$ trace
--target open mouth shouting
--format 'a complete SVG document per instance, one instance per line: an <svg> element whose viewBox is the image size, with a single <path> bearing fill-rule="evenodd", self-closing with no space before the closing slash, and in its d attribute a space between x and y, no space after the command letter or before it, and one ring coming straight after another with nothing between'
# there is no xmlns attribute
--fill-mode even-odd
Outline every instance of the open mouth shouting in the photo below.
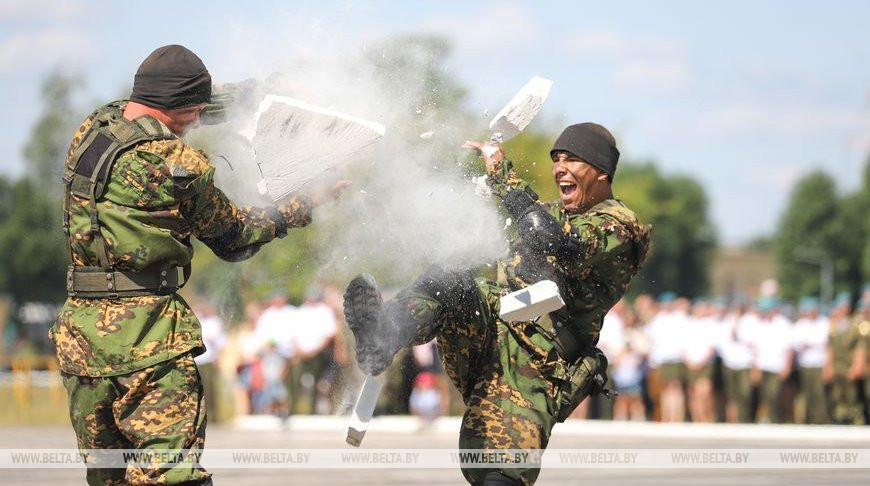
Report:
<svg viewBox="0 0 870 486"><path fill-rule="evenodd" d="M577 190L577 186L574 182L570 181L563 180L558 182L558 185L560 193L563 198L567 198L572 196Z"/></svg>

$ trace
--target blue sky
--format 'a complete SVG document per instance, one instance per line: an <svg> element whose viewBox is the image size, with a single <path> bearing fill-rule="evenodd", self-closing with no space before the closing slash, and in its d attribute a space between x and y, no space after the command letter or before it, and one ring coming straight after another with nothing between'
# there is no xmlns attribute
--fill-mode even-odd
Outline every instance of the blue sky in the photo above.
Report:
<svg viewBox="0 0 870 486"><path fill-rule="evenodd" d="M38 81L57 65L80 74L86 84L86 101L92 104L122 95L140 61L155 47L181 42L202 56L216 81L230 81L269 74L298 53L315 53L324 48L358 51L368 43L395 33L433 32L445 35L454 43L449 68L470 90L467 102L472 110L496 110L533 74L556 81L541 116L543 120L598 121L615 131L626 160L655 160L665 172L691 174L705 185L711 200L711 213L723 242L730 245L773 231L794 181L817 167L837 175L841 191L855 190L870 144L870 37L866 29L870 3L857 1L599 2L570 1L500 2L407 2L149 1L145 10L131 2L60 0L13 0L0 5L0 95L6 121L0 139L8 154L0 161L0 172L15 176L23 173L21 147L40 109Z"/></svg>

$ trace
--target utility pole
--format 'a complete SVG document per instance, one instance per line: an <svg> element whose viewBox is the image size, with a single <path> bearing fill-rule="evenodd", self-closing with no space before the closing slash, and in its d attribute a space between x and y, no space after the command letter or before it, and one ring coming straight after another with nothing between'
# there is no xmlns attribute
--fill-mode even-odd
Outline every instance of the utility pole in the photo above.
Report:
<svg viewBox="0 0 870 486"><path fill-rule="evenodd" d="M816 248L803 247L799 247L794 250L793 256L796 260L811 264L818 265L820 269L820 301L823 307L829 305L833 300L834 278L834 269L833 260L827 252Z"/></svg>

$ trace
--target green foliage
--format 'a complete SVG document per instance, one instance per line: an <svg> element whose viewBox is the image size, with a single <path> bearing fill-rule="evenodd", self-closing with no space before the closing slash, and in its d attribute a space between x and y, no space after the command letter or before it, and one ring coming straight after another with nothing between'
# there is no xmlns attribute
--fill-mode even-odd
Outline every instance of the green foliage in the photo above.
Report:
<svg viewBox="0 0 870 486"><path fill-rule="evenodd" d="M0 178L0 270L0 292L8 294L18 303L29 301L62 301L65 296L65 275L68 251L61 224L62 214L62 185L60 180L66 153L78 116L71 100L72 95L79 83L73 77L55 71L44 80L42 87L43 110L33 127L23 152L28 165L26 169L27 178L14 182Z"/></svg>
<svg viewBox="0 0 870 486"><path fill-rule="evenodd" d="M293 303L300 304L321 262L318 248L315 244L316 228L308 227L299 229L291 229L285 238L265 245L253 258L237 264L220 260L204 245L196 240L194 245L196 256L193 263L193 275L189 289L208 299L218 306L224 318L232 324L242 320L244 302L250 300L264 300L278 289L286 292Z"/></svg>
<svg viewBox="0 0 870 486"><path fill-rule="evenodd" d="M669 290L688 297L697 297L705 294L709 286L709 266L716 244L715 229L709 219L707 197L703 188L696 180L684 175L662 175L652 163L634 164L622 162L618 170L614 182L614 194L636 212L642 221L652 225L652 246L646 262L633 283L630 292L633 296L643 292L657 294Z"/></svg>
<svg viewBox="0 0 870 486"><path fill-rule="evenodd" d="M516 173L529 183L542 200L548 201L557 199L559 195L558 189L553 180L551 159L549 153L556 135L548 132L534 131L528 130L505 143L505 152L514 164Z"/></svg>
<svg viewBox="0 0 870 486"><path fill-rule="evenodd" d="M466 94L466 89L447 73L445 62L451 51L450 43L442 37L434 35L406 35L388 38L368 48L359 68L363 71L372 72L377 82L386 94L408 103L404 112L397 115L402 123L390 128L401 131L407 129L416 134L431 127L433 121L443 121L452 115L451 111L461 103Z"/></svg>
<svg viewBox="0 0 870 486"><path fill-rule="evenodd" d="M863 227L865 232L864 243L862 254L861 265L864 283L870 283L870 217L866 216L870 213L870 158L865 163L863 174L863 186L860 193L864 211L864 217Z"/></svg>
<svg viewBox="0 0 870 486"><path fill-rule="evenodd" d="M61 301L65 296L64 286L68 252L61 228L61 208L58 203L41 192L40 186L27 179L22 179L14 183L0 177L0 270L0 293L8 294L18 303L29 301Z"/></svg>
<svg viewBox="0 0 870 486"><path fill-rule="evenodd" d="M63 171L63 165L68 147L77 122L77 112L73 106L71 98L80 83L76 78L57 71L47 76L42 85L41 92L43 106L41 115L32 128L30 136L23 149L23 155L28 164L27 172L39 185L40 189L48 192L55 198L60 197L62 191L60 181Z"/></svg>
<svg viewBox="0 0 870 486"><path fill-rule="evenodd" d="M835 292L844 291L849 291L853 296L857 296L865 279L870 280L869 274L862 271L861 259L869 237L868 224L870 217L870 209L861 193L857 192L840 198L837 202L837 211L832 226L833 237L830 243L830 250L834 258Z"/></svg>
<svg viewBox="0 0 870 486"><path fill-rule="evenodd" d="M821 288L819 266L825 259L833 264L835 291L848 290L855 293L868 274L862 271L861 260L866 247L868 231L868 210L867 199L861 192L843 197L838 196L834 180L828 174L816 170L799 181L792 192L788 206L780 222L775 239L775 248L782 294L785 298L796 299L805 295L819 295Z"/></svg>

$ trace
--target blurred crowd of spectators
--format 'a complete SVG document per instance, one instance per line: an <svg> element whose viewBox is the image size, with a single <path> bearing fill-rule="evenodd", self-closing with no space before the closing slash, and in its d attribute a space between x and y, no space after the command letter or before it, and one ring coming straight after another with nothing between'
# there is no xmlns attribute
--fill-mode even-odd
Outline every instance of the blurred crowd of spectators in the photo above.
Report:
<svg viewBox="0 0 870 486"><path fill-rule="evenodd" d="M613 405L592 399L576 414L582 417L593 404L599 417L621 420L641 420L711 422L717 421L738 422L865 424L869 394L866 387L868 335L870 331L870 291L869 287L854 307L849 294L841 294L829 308L822 310L817 299L807 296L795 306L783 304L774 296L763 297L751 303L744 299L698 299L693 302L669 293L656 298L640 295L631 307L621 301L606 317L598 345L609 358L611 384L619 394Z"/></svg>
<svg viewBox="0 0 870 486"><path fill-rule="evenodd" d="M751 302L741 298L688 300L667 292L657 298L642 294L630 305L622 300L607 314L598 345L609 359L609 386L619 393L614 401L600 396L585 400L573 417L624 420L652 420L670 422L742 422L867 424L867 351L870 328L870 287L855 301L842 294L827 308L821 308L817 299L806 297L795 305L782 304L774 295ZM247 302L243 322L229 336L215 309L205 304L197 309L208 351L198 358L212 418L219 401L214 394L218 383L232 384L236 413L288 415L347 413L352 405L362 377L354 364L352 336L344 324L340 289L328 286L311 290L299 307L289 304L286 294L276 293L264 302ZM463 412L461 402L444 376L434 341L400 354L383 378L386 382L380 413L413 413L429 421L443 414Z"/></svg>

